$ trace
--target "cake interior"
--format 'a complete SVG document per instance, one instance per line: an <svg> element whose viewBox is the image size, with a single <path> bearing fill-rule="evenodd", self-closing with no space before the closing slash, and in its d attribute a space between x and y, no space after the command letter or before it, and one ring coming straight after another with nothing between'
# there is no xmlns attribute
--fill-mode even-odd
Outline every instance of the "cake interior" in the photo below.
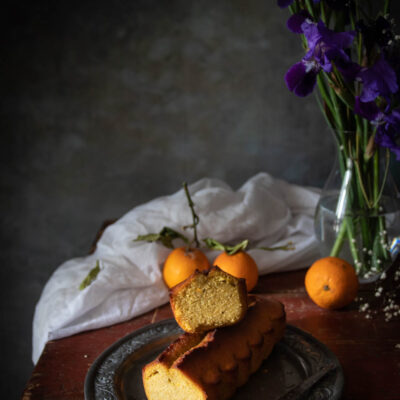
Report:
<svg viewBox="0 0 400 400"><path fill-rule="evenodd" d="M161 355L158 363L149 364L144 371L144 379L147 395L153 400L164 400L168 399L181 400L186 400L190 399L199 400L206 398L204 394L195 383L186 377L179 369L173 368L174 363L185 353L189 350L199 345L206 335L204 334L184 334L176 341Z"/></svg>
<svg viewBox="0 0 400 400"><path fill-rule="evenodd" d="M183 322L194 329L207 330L211 328L233 324L237 322L244 314L247 305L244 305L238 279L220 270L216 270L207 275L202 274L198 274L188 286L182 288L179 294L175 299L175 311L177 318L181 318Z"/></svg>
<svg viewBox="0 0 400 400"><path fill-rule="evenodd" d="M153 400L164 400L168 399L181 400L201 400L205 399L204 393L199 389L197 385L189 379L182 373L178 370L173 368L169 369L163 365L158 365L150 368L147 372L148 385L147 383L147 395Z"/></svg>

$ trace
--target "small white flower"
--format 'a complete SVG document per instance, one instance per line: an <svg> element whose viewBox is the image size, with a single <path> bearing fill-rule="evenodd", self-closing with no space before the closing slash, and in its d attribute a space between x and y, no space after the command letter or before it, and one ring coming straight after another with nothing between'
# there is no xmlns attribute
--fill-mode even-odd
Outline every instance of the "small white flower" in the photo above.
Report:
<svg viewBox="0 0 400 400"><path fill-rule="evenodd" d="M380 292L376 292L375 295L376 297L380 297L381 295L381 293Z"/></svg>
<svg viewBox="0 0 400 400"><path fill-rule="evenodd" d="M386 272L383 272L380 277L381 281L382 280L386 279L387 275L386 276Z"/></svg>
<svg viewBox="0 0 400 400"><path fill-rule="evenodd" d="M396 350L397 349L400 349L400 343L399 343L395 345Z"/></svg>

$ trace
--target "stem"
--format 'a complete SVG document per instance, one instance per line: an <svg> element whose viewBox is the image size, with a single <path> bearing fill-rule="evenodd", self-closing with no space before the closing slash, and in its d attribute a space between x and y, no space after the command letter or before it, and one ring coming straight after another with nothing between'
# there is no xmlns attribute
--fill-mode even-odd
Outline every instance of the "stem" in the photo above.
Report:
<svg viewBox="0 0 400 400"><path fill-rule="evenodd" d="M368 208L371 208L371 202L369 201L363 181L361 171L358 160L355 160L355 164L357 173L359 186L361 190L362 196L363 196L365 201Z"/></svg>
<svg viewBox="0 0 400 400"><path fill-rule="evenodd" d="M185 182L184 181L183 185L188 202L188 204L191 210L192 215L193 223L192 225L186 226L183 228L185 229L189 227L193 228L194 236L194 241L197 249L200 245L197 234L197 226L199 222L199 218L197 214L195 213L194 208L194 204L190 196L187 183Z"/></svg>
<svg viewBox="0 0 400 400"><path fill-rule="evenodd" d="M375 201L373 207L377 207L380 200L382 196L384 188L388 175L389 170L390 154L388 150L386 150L386 160L384 176L381 185L381 187L378 193L375 198Z"/></svg>
<svg viewBox="0 0 400 400"><path fill-rule="evenodd" d="M313 5L310 0L305 0L305 2L307 10L314 19L316 19L316 18Z"/></svg>
<svg viewBox="0 0 400 400"><path fill-rule="evenodd" d="M338 256L340 252L344 242L347 233L349 244L350 249L355 264L355 268L357 271L357 263L359 260L357 248L355 244L353 228L349 223L350 217L345 217L342 222L336 239L330 253L330 256L334 257Z"/></svg>
<svg viewBox="0 0 400 400"><path fill-rule="evenodd" d="M356 243L354 236L354 227L353 225L349 223L350 222L352 217L348 217L347 228L347 232L349 240L349 245L355 265L355 268L358 273L359 268L356 263L360 261L358 251L355 243Z"/></svg>
<svg viewBox="0 0 400 400"><path fill-rule="evenodd" d="M385 0L383 11L384 15L389 13L390 11L390 5L391 1L389 0Z"/></svg>
<svg viewBox="0 0 400 400"><path fill-rule="evenodd" d="M334 110L329 94L325 85L325 82L321 74L318 74L317 77L317 82L319 90L324 101L328 107L331 114L335 114L333 112ZM324 111L324 115L326 116L326 114Z"/></svg>
<svg viewBox="0 0 400 400"><path fill-rule="evenodd" d="M337 257L341 250L346 232L347 223L346 222L346 217L342 222L336 239L330 253L330 256L335 257Z"/></svg>

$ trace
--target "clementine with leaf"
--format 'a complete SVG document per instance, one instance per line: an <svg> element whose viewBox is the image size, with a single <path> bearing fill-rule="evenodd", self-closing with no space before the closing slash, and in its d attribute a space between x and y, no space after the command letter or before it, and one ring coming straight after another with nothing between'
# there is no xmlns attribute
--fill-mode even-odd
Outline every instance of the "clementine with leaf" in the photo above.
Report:
<svg viewBox="0 0 400 400"><path fill-rule="evenodd" d="M168 287L171 288L189 277L197 269L200 271L208 270L210 266L207 258L203 252L196 248L179 247L172 250L165 261L163 271L163 278Z"/></svg>
<svg viewBox="0 0 400 400"><path fill-rule="evenodd" d="M243 278L246 280L247 292L251 291L256 285L258 280L258 270L255 260L246 252L241 250L233 254L229 254L225 251L219 254L216 258L213 263L214 266L218 266L222 270L237 278Z"/></svg>
<svg viewBox="0 0 400 400"><path fill-rule="evenodd" d="M354 269L351 264L346 261L336 257L326 257L318 260L308 269L305 278L305 287L308 294L315 303L322 308L331 309L339 309L351 303L356 297L358 289L358 279Z"/></svg>

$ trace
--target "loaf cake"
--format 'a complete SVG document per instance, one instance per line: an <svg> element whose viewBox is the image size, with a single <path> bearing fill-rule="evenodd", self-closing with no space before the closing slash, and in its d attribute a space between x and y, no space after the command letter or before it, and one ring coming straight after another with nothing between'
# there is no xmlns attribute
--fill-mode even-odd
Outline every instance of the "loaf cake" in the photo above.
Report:
<svg viewBox="0 0 400 400"><path fill-rule="evenodd" d="M220 327L234 324L240 321L245 315L247 308L247 293L245 279L237 278L213 266L210 270L202 272L197 271L184 281L170 290L170 303L175 318L177 322L184 331L191 333L196 333L210 330Z"/></svg>
<svg viewBox="0 0 400 400"><path fill-rule="evenodd" d="M144 387L148 400L225 400L232 396L238 387L246 383L250 375L258 369L263 361L271 352L275 343L279 341L283 334L285 326L285 315L283 305L277 301L253 297L245 317L238 323L234 325L215 329L206 333L184 333L153 361L145 366L142 371Z"/></svg>

